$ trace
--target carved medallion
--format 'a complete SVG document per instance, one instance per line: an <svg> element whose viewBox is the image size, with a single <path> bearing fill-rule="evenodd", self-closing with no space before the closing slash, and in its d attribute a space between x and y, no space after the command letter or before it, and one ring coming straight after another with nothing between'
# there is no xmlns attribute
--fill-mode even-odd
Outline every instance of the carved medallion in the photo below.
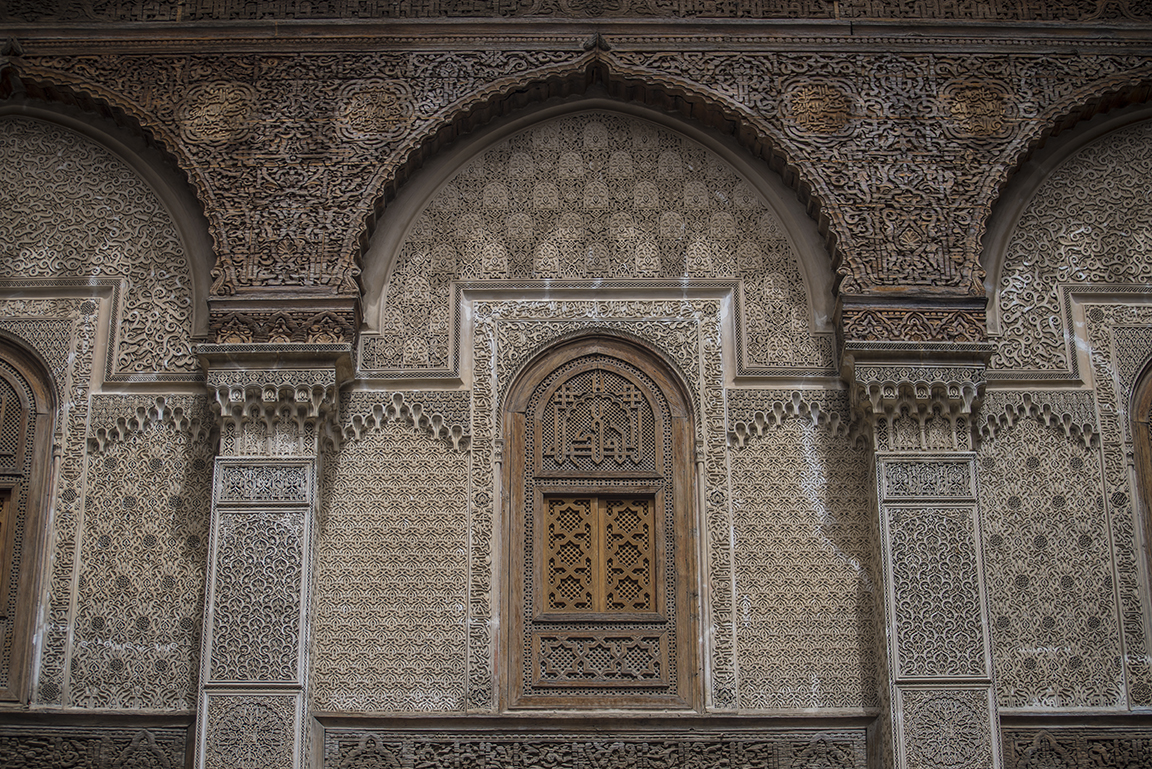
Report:
<svg viewBox="0 0 1152 769"><path fill-rule="evenodd" d="M1007 121L1007 103L1006 96L998 90L986 84L974 82L954 83L947 87L942 95L949 116L954 126L970 136L979 137L991 136L999 133Z"/></svg>
<svg viewBox="0 0 1152 769"><path fill-rule="evenodd" d="M404 133L415 115L415 109L410 88L407 83L400 81L369 80L348 84L341 91L337 119L337 129L342 137L366 145L380 145L398 137Z"/></svg>
<svg viewBox="0 0 1152 769"><path fill-rule="evenodd" d="M197 144L222 144L239 141L246 136L250 127L256 92L249 86L237 83L223 82L214 82L201 85L192 89L178 111L182 137L188 141Z"/></svg>
<svg viewBox="0 0 1152 769"><path fill-rule="evenodd" d="M824 83L804 85L795 89L788 98L787 107L788 116L808 132L826 134L835 134L843 130L851 117L851 98L836 86Z"/></svg>

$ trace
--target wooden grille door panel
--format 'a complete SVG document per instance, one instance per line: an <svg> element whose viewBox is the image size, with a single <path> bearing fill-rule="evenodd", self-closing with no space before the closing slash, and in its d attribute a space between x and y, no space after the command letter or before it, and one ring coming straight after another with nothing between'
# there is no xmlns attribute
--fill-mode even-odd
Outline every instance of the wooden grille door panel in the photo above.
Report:
<svg viewBox="0 0 1152 769"><path fill-rule="evenodd" d="M623 340L592 339L567 343L530 365L511 389L505 414L507 509L510 523L507 705L514 707L695 707L699 703L693 583L697 574L691 514L690 413L682 390L668 368L655 356Z"/></svg>

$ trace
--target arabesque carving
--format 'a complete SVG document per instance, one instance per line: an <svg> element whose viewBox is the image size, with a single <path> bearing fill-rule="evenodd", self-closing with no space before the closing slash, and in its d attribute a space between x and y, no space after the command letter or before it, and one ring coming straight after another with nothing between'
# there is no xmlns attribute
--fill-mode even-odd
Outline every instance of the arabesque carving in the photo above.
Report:
<svg viewBox="0 0 1152 769"><path fill-rule="evenodd" d="M1129 425L1131 391L1117 390L1115 375L1130 369L1132 357L1147 355L1147 349L1127 347L1122 329L1152 328L1152 313L1146 305L1101 304L1085 306L1087 335L1095 392L1103 470L1103 500L1108 511L1116 594L1119 598L1128 702L1133 706L1152 705L1152 667L1148 655L1148 642L1144 629L1147 588L1143 573L1140 527L1144 524L1139 515L1147 515L1147 499L1142 506L1131 483L1132 446Z"/></svg>
<svg viewBox="0 0 1152 769"><path fill-rule="evenodd" d="M993 760L997 738L991 717L987 691L975 688L938 690L939 689L903 689L901 696L904 713L904 736L907 765L919 769L958 769L962 767L989 767L997 765Z"/></svg>
<svg viewBox="0 0 1152 769"><path fill-rule="evenodd" d="M188 728L155 727L144 729L117 727L48 726L40 724L33 727L10 726L0 727L0 764L7 766L42 767L46 769L135 769L139 767L155 767L159 769L176 769L184 765Z"/></svg>
<svg viewBox="0 0 1152 769"><path fill-rule="evenodd" d="M777 218L757 191L713 152L664 127L622 114L592 112L552 119L514 135L473 160L452 177L428 203L398 255L386 291L379 336L365 344L374 369L442 369L456 366L449 345L458 333L453 284L459 281L586 281L611 278L624 288L641 287L649 279L724 279L738 283L736 316L741 319L741 366L823 368L832 366L829 340L811 333L807 296L795 252Z"/></svg>
<svg viewBox="0 0 1152 769"><path fill-rule="evenodd" d="M864 729L731 731L720 735L707 733L631 732L596 731L566 734L493 731L482 735L468 732L430 731L422 734L342 728L325 729L325 769L354 769L360 767L394 767L408 765L421 769L470 763L484 769L528 769L541 766L563 769L609 766L642 766L654 769L719 769L726 766L820 767L830 769L863 769L866 765L866 745Z"/></svg>
<svg viewBox="0 0 1152 769"><path fill-rule="evenodd" d="M200 368L191 353L192 297L189 262L174 222L156 195L128 165L106 149L69 129L36 119L9 116L0 119L0 236L3 247L0 276L28 284L35 279L88 277L121 278L124 283L112 348L109 352L107 375L120 380L161 375L167 378L195 378Z"/></svg>
<svg viewBox="0 0 1152 769"><path fill-rule="evenodd" d="M1062 726L1047 729L1017 727L1004 730L1005 769L1033 769L1039 767L1051 767L1055 769L1122 769L1149 764L1152 760L1152 728L1136 726L1112 727L1085 727L1071 728Z"/></svg>
<svg viewBox="0 0 1152 769"><path fill-rule="evenodd" d="M1069 350L1071 320L1065 294L1069 286L1082 285L1148 284L1152 279L1152 246L1143 234L1152 223L1152 203L1144 192L1152 183L1152 158L1142 151L1152 140L1152 122L1146 121L1104 136L1066 161L1045 180L1021 215L1005 255L998 288L1000 331L991 367L1051 375L1075 371L1075 350ZM1049 320L1041 324L1034 322L1038 316Z"/></svg>
<svg viewBox="0 0 1152 769"><path fill-rule="evenodd" d="M741 437L731 451L732 511L739 708L743 709L877 707L878 663L875 651L882 619L868 489L869 475L867 448L845 428L849 402L844 392L736 389L728 391L729 434ZM819 466L819 480L811 471Z"/></svg>
<svg viewBox="0 0 1152 769"><path fill-rule="evenodd" d="M983 296L979 251L984 224L1001 183L1027 147L1057 120L1087 101L1139 85L1152 77L1152 65L1140 54L955 55L942 53L802 53L794 51L714 51L712 42L703 42L693 51L597 45L587 53L565 44L554 49L262 55L258 68L243 54L49 56L21 59L20 77L101 92L170 141L198 184L216 246L213 294L224 296L262 286L311 286L330 294L355 296L362 221L374 219L377 207L411 171L422 150L451 139L477 111L495 114L521 104L524 83L541 82L541 95L587 87L586 71L598 78L647 82L643 94L682 94L752 144L787 175L826 216L828 231L835 239L842 293L862 295L883 287L925 287L953 295ZM178 112L191 89L213 83L245 83L262 94L245 133L214 125L212 136L238 136L225 144L180 140ZM829 66L845 73L834 85L852 105L873 105L833 133L809 130L799 121L768 122L763 116L786 114L789 95L824 85ZM370 143L337 130L339 121L348 126L348 88L399 100L378 120L357 121L357 126L397 137ZM378 83L403 79L411 89L412 112L393 94ZM838 95L827 117L808 109L816 126L839 124L842 112ZM989 135L989 127L1000 120L988 94L1003 94L1003 125ZM270 190L269 205L251 207L250 190ZM246 211L244 228L238 231L226 212ZM707 264L706 254L695 248L693 263ZM422 348L400 353L419 361ZM500 262L488 249L488 270ZM230 96L223 114L235 113Z"/></svg>

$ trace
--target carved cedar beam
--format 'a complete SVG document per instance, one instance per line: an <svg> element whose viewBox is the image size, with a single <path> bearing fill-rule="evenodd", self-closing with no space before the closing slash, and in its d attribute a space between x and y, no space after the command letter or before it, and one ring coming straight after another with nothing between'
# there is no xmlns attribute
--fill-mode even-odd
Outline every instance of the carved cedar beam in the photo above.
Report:
<svg viewBox="0 0 1152 769"><path fill-rule="evenodd" d="M239 296L209 298L210 328L213 340L218 344L354 344L361 320L359 298L309 295L290 290L287 296L282 292L272 296L256 293L243 294Z"/></svg>
<svg viewBox="0 0 1152 769"><path fill-rule="evenodd" d="M841 295L837 306L838 328L842 342L967 343L981 343L987 340L985 298L963 299L945 298L888 300L870 296Z"/></svg>

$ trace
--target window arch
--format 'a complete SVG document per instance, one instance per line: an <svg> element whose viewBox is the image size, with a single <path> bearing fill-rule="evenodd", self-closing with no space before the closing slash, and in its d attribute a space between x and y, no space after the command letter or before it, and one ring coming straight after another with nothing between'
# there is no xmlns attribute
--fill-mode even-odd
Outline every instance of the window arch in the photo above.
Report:
<svg viewBox="0 0 1152 769"><path fill-rule="evenodd" d="M504 415L506 509L509 521L506 644L508 704L512 707L695 707L699 700L697 639L698 595L691 452L692 424L690 404L672 369L654 353L624 338L584 337L557 345L527 366L511 389Z"/></svg>
<svg viewBox="0 0 1152 769"><path fill-rule="evenodd" d="M1139 508L1143 510L1143 544L1145 560L1149 580L1152 580L1152 362L1148 362L1138 380L1134 390L1131 405L1131 427L1135 458L1138 492L1141 498Z"/></svg>
<svg viewBox="0 0 1152 769"><path fill-rule="evenodd" d="M38 360L6 339L0 338L0 508L0 667L0 701L26 700L38 570L38 554L42 549L44 501L49 477L54 410L48 378Z"/></svg>

